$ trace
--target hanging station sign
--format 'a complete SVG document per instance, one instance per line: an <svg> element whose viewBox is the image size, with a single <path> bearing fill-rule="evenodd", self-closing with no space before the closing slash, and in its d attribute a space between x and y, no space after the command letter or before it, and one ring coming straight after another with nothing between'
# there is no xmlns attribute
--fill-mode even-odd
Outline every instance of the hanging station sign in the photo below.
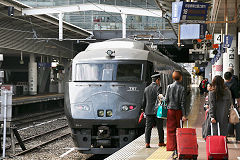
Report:
<svg viewBox="0 0 240 160"><path fill-rule="evenodd" d="M207 30L207 25L205 24L181 24L180 31L180 39L204 39L206 30Z"/></svg>
<svg viewBox="0 0 240 160"><path fill-rule="evenodd" d="M224 46L222 47L226 48L230 48L233 40L233 36L227 35L225 35L224 38Z"/></svg>
<svg viewBox="0 0 240 160"><path fill-rule="evenodd" d="M208 3L196 2L186 2L180 1L182 2L173 2L172 5L172 23L205 23L207 17L207 13L209 4Z"/></svg>

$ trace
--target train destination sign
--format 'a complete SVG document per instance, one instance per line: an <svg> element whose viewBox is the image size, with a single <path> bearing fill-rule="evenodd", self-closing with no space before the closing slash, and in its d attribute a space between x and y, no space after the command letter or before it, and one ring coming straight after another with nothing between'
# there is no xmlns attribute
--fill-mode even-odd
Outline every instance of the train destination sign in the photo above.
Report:
<svg viewBox="0 0 240 160"><path fill-rule="evenodd" d="M180 1L182 2L173 2L172 5L172 23L205 23L207 17L207 13L209 4L208 3L196 2L186 2Z"/></svg>

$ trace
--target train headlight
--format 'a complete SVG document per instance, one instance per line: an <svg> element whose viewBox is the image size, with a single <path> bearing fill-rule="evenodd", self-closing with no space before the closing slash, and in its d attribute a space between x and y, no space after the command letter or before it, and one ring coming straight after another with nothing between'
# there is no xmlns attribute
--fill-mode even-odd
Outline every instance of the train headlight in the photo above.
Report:
<svg viewBox="0 0 240 160"><path fill-rule="evenodd" d="M115 57L114 52L115 54L115 51L109 50L106 51L106 52L109 57Z"/></svg>
<svg viewBox="0 0 240 160"><path fill-rule="evenodd" d="M109 117L113 116L112 115L112 110L107 110L106 112L106 116Z"/></svg>
<svg viewBox="0 0 240 160"><path fill-rule="evenodd" d="M123 110L121 111L130 111L135 109L137 107L134 105L123 105L121 109Z"/></svg>
<svg viewBox="0 0 240 160"><path fill-rule="evenodd" d="M129 109L127 105L123 105L122 108L123 111L128 111Z"/></svg>
<svg viewBox="0 0 240 160"><path fill-rule="evenodd" d="M104 110L99 110L97 111L98 117L103 117L104 115Z"/></svg>
<svg viewBox="0 0 240 160"><path fill-rule="evenodd" d="M89 111L90 109L90 107L89 106L84 104L85 105L81 104L76 105L75 106L78 110L85 111Z"/></svg>

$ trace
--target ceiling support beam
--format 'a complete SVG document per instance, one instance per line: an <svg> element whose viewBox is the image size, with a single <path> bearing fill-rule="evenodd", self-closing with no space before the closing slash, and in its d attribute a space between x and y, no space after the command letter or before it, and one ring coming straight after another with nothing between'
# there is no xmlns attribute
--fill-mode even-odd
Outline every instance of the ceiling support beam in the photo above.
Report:
<svg viewBox="0 0 240 160"><path fill-rule="evenodd" d="M42 8L23 8L22 11L22 15L40 15L45 14L64 13L71 12L90 11L99 11L106 12L123 14L130 15L148 16L155 17L162 17L162 11L158 10L151 9L147 9L131 7L119 6L102 4L92 3L88 3L84 4L72 5L66 6L62 6Z"/></svg>
<svg viewBox="0 0 240 160"><path fill-rule="evenodd" d="M26 8L22 9L22 15L32 15L51 14L58 13L59 19L59 41L63 41L63 17L64 13L69 12L92 11L109 12L122 14L121 15L122 19L122 38L126 38L126 21L127 15L134 15L145 16L158 17L162 17L162 11L160 10L147 9L130 7L119 6L100 4L91 3L88 3L84 4L75 5L67 6L62 6L47 8Z"/></svg>
<svg viewBox="0 0 240 160"><path fill-rule="evenodd" d="M121 14L122 22L122 38L126 38L126 21L127 15L125 14Z"/></svg>
<svg viewBox="0 0 240 160"><path fill-rule="evenodd" d="M237 12L237 0L235 0L235 11L234 20L230 21L229 22L228 17L227 4L226 0L225 0L225 4L223 5L225 5L224 10L224 20L222 21L207 21L204 23L209 24L221 24L225 23L223 24L228 23L237 23L237 15L238 17ZM213 17L210 19L216 19L218 18L213 18ZM215 27L214 25L213 29ZM214 29L213 30L214 32Z"/></svg>
<svg viewBox="0 0 240 160"><path fill-rule="evenodd" d="M62 41L63 39L63 17L64 15L61 11L61 14L60 12L58 16L59 18L59 41Z"/></svg>

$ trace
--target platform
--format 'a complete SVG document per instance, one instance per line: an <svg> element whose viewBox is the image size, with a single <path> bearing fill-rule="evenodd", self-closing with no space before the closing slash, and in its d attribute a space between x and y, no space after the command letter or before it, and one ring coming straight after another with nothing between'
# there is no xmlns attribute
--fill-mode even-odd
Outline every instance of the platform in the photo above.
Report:
<svg viewBox="0 0 240 160"><path fill-rule="evenodd" d="M171 158L172 152L170 151L166 152L166 147L158 147L158 139L157 130L155 127L152 131L151 142L151 148L145 148L145 136L144 134L136 139L132 142L113 154L104 160L159 160L168 160L173 158ZM198 153L199 151L198 160L205 160L207 159L206 152L206 143L202 137L202 129L201 127L204 120L204 116L205 110L204 112L203 105L205 100L203 96L200 95L197 88L196 87L192 89L192 108L190 113L188 117L189 121L189 127L194 128L196 128L198 145L199 146ZM229 140L228 146L229 156L229 160L240 160L240 142L236 143L234 138L229 136L228 140ZM166 141L166 127L164 128L165 138L165 143ZM183 126L186 127L186 124Z"/></svg>
<svg viewBox="0 0 240 160"><path fill-rule="evenodd" d="M52 100L57 100L64 99L64 94L52 93L49 93L45 94L40 94L32 96L25 96L13 97L12 100L12 104L13 106L27 104L42 102L44 102Z"/></svg>

